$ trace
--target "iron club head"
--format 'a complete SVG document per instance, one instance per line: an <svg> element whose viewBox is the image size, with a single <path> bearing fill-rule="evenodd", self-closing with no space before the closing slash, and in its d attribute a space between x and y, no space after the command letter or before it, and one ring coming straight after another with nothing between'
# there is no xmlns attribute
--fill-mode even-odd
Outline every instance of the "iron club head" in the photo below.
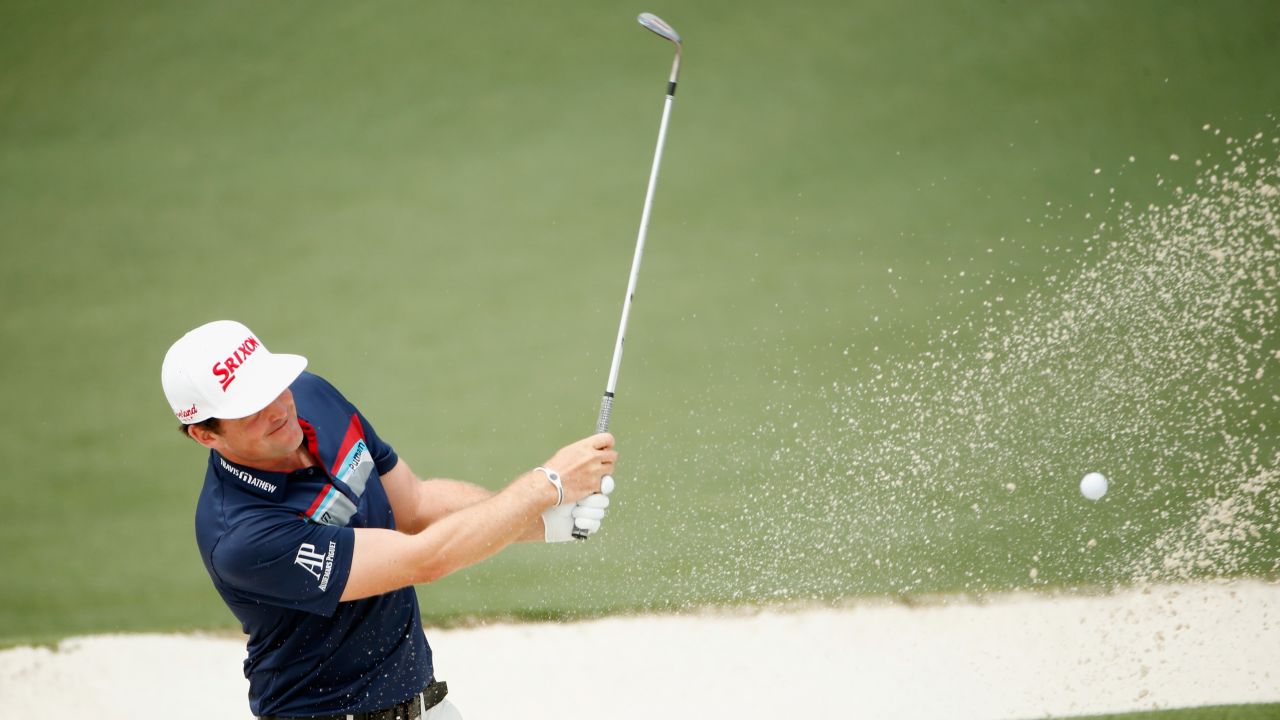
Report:
<svg viewBox="0 0 1280 720"><path fill-rule="evenodd" d="M651 13L641 13L637 18L639 23L645 28L671 42L675 45L675 55L668 85L668 95L673 97L678 78L682 48L682 42L679 33L659 17Z"/></svg>
<svg viewBox="0 0 1280 720"><path fill-rule="evenodd" d="M651 13L641 13L638 17L638 22L647 29L679 46L682 42L679 33L667 23L657 16Z"/></svg>

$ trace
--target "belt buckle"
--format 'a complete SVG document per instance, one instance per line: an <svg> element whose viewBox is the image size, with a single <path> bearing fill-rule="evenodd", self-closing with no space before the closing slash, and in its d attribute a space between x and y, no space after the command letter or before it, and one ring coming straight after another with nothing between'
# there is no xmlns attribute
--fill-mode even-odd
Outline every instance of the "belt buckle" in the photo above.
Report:
<svg viewBox="0 0 1280 720"><path fill-rule="evenodd" d="M390 709L387 720L417 720L421 715L421 694L417 694L408 700Z"/></svg>
<svg viewBox="0 0 1280 720"><path fill-rule="evenodd" d="M422 698L422 694L416 694L403 704L404 713L403 717L397 715L395 720L416 720L421 717L423 711L421 702Z"/></svg>
<svg viewBox="0 0 1280 720"><path fill-rule="evenodd" d="M364 713L344 715L345 720L417 720L429 708L426 703L430 701L425 693L420 693L399 704L385 709ZM436 700L436 705L447 691L447 686L442 683L432 683L444 686L439 688L427 687L439 696Z"/></svg>

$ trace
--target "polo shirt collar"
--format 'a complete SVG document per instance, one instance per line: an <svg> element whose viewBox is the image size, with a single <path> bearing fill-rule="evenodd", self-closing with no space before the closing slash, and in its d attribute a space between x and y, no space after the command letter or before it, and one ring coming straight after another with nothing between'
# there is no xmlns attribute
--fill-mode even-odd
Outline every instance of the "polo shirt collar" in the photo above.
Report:
<svg viewBox="0 0 1280 720"><path fill-rule="evenodd" d="M288 473L267 471L248 467L228 460L215 450L211 450L209 463L214 474L224 483L258 496L278 502L284 499Z"/></svg>

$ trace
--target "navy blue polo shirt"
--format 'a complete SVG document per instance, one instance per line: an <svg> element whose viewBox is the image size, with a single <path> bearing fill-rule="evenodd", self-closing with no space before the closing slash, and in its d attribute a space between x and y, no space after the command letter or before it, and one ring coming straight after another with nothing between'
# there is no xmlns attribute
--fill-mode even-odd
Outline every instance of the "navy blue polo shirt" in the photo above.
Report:
<svg viewBox="0 0 1280 720"><path fill-rule="evenodd" d="M249 636L244 671L250 682L249 701L254 715L307 716L367 712L395 705L421 691L433 679L432 656L423 632L417 598L412 587L361 600L339 603L350 571L356 528L395 528L395 520L380 478L399 462L395 451L380 439L368 421L326 380L304 371L291 388L308 449L321 465L289 473L269 472L233 463L212 450L196 513L196 536L204 562L215 587Z"/></svg>

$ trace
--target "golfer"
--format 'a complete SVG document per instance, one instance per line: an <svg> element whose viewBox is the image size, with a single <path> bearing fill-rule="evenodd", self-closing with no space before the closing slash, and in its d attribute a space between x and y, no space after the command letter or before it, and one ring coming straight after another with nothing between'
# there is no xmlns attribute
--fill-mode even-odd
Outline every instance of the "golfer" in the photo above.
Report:
<svg viewBox="0 0 1280 720"><path fill-rule="evenodd" d="M617 459L612 435L601 433L570 444L496 493L455 480L420 480L361 412L323 378L307 372L305 357L272 353L245 325L219 320L193 330L171 345L161 371L164 392L187 437L211 450L195 520L198 547L213 584L248 636L245 670L251 711L260 718L447 719L461 717L444 697L448 688L434 676L431 650L424 635L414 584L430 582L487 558L514 541L568 541L575 527L594 534L603 519L609 499L598 492Z"/></svg>

